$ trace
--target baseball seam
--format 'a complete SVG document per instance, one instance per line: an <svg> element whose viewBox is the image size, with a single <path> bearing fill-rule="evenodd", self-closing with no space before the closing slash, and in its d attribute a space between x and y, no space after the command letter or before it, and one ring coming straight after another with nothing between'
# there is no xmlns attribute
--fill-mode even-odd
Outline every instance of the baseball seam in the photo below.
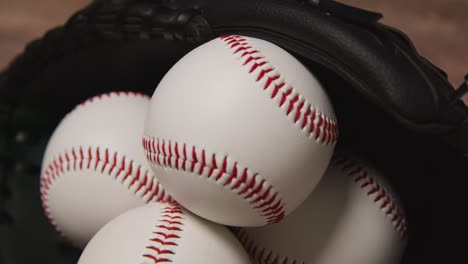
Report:
<svg viewBox="0 0 468 264"><path fill-rule="evenodd" d="M236 35L228 35L219 37L232 52L241 63L243 67L249 67L249 74L254 75L255 81L261 85L264 92L268 92L271 100L274 100L285 113L287 117L291 117L295 125L300 125L301 130L306 132L309 137L324 145L331 145L337 142L338 134L337 123L335 119L328 116L316 109L292 87L276 69L265 57L259 50L254 48L244 37Z"/></svg>
<svg viewBox="0 0 468 264"><path fill-rule="evenodd" d="M248 234L245 229L240 229L236 234L236 236L250 256L253 257L257 264L263 264L303 264L307 263L304 261L300 261L296 259L292 258L288 256L282 256L279 254L273 252L273 251L261 246L252 239Z"/></svg>
<svg viewBox="0 0 468 264"><path fill-rule="evenodd" d="M332 158L332 163L338 167L342 172L351 177L353 182L360 188L366 192L366 195L370 197L379 207L390 220L392 225L402 240L406 238L407 227L405 219L401 209L394 200L388 191L385 190L375 179L368 175L368 171L366 167L360 165L348 158L339 157L337 155ZM245 229L241 229L235 234L248 253L260 264L292 264L307 263L304 261L300 261L289 256L283 256L268 249L260 245L250 237Z"/></svg>
<svg viewBox="0 0 468 264"><path fill-rule="evenodd" d="M98 100L102 100L106 98L109 98L113 96L130 96L148 98L148 99L151 98L147 95L146 94L135 91L111 91L113 92L104 93L91 97L81 102L78 106L82 106L81 107L94 102Z"/></svg>
<svg viewBox="0 0 468 264"><path fill-rule="evenodd" d="M278 191L257 173L253 172L247 168L242 168L237 162L233 161L227 156L221 156L214 153L210 153L204 149L197 148L196 146L189 146L185 143L174 142L161 139L156 139L152 137L143 136L142 143L148 160L155 166L193 173L214 181L240 196L252 206L266 221L269 224L280 222L285 217L285 211L282 199Z"/></svg>
<svg viewBox="0 0 468 264"><path fill-rule="evenodd" d="M141 165L135 164L132 160L128 160L125 155L119 155L118 152L110 152L107 148L103 151L98 147L72 147L70 151L65 150L64 153L58 153L55 158L45 165L43 174L40 181L40 187L42 204L45 214L49 221L61 235L65 237L61 230L56 223L51 213L48 203L48 196L51 186L66 172L87 169L101 170L102 174L107 169L108 176L114 176L115 180L120 180L122 184L128 184L127 188L130 190L136 186L134 193L139 195L147 203L154 201L172 201L172 198L167 194L162 186L157 181L156 177L152 176L149 171L141 169ZM101 100L115 96L131 96L149 98L147 94L131 91L113 91L89 98L76 106L74 110L68 113L67 116L75 112L77 108ZM93 163L94 168L90 168Z"/></svg>
<svg viewBox="0 0 468 264"><path fill-rule="evenodd" d="M151 174L148 170L144 170L141 165L137 165L134 161L130 160L123 155L120 155L116 152L112 152L108 149L102 150L98 147L88 147L87 149L80 146L60 154L45 167L44 173L41 179L41 197L44 210L51 223L60 231L55 222L51 214L48 204L48 196L51 186L66 172L74 171L91 170L99 171L113 177L122 184L127 186L128 189L133 191L135 195L139 196L147 203L155 201L171 201L172 199L165 191L161 185Z"/></svg>
<svg viewBox="0 0 468 264"><path fill-rule="evenodd" d="M406 238L407 232L407 226L403 211L397 204L389 191L388 191L372 177L368 173L368 169L364 166L348 158L337 156L335 156L331 162L340 168L342 172L353 178L353 182L357 184L360 188L364 190L368 196L372 199L375 204L377 204L384 214L389 218L392 225L402 240Z"/></svg>
<svg viewBox="0 0 468 264"><path fill-rule="evenodd" d="M171 202L162 208L161 213L162 219L159 220L160 224L156 225L156 230L151 233L155 236L148 240L152 243L146 247L146 254L142 254L144 258L149 259L154 263L165 263L172 262L171 256L176 255L175 249L178 245L177 240L181 238L179 233L183 232L182 226L184 225L183 220L184 213L181 207L176 202Z"/></svg>

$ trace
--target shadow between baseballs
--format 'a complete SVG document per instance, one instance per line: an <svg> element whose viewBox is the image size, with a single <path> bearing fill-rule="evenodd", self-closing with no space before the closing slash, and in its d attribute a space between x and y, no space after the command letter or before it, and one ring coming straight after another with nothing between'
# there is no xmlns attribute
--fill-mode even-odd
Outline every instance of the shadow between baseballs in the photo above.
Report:
<svg viewBox="0 0 468 264"><path fill-rule="evenodd" d="M312 256L313 259L307 259L311 263L318 263L322 255L321 253L330 251L329 245L334 243L333 238L337 237L334 234L338 233L347 212L350 208L349 204L351 193L349 179L342 177L326 177L326 174L315 189L297 211L292 213L286 220L289 226L297 226L294 232L297 232L296 237L301 238L301 241L294 241L300 243L300 256ZM284 230L288 233L289 228ZM310 255L311 249L314 254Z"/></svg>
<svg viewBox="0 0 468 264"><path fill-rule="evenodd" d="M283 261L286 257L290 262L294 261L300 263L322 263L321 261L333 252L334 247L346 220L346 215L351 208L350 204L352 195L349 178L343 177L334 177L334 175L325 175L314 190L303 203L280 223L257 228L245 228L239 233L239 237L248 251L252 254L254 254L256 259L268 256L270 251L275 258L278 257L276 261ZM246 241L243 236L242 231L246 231L249 238ZM251 252L254 250L258 253Z"/></svg>

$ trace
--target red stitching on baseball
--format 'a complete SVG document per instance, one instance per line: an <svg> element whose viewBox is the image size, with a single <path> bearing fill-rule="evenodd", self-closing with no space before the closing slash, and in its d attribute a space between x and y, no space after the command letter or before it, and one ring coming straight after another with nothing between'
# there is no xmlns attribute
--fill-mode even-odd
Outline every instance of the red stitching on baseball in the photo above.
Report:
<svg viewBox="0 0 468 264"><path fill-rule="evenodd" d="M208 153L203 149L198 149L193 145L190 149L190 157L187 156L187 144L168 141L169 143L165 144L166 140L155 139L151 137L142 136L142 144L148 160L157 166L179 170L196 174L209 178L213 176L216 182L225 180L221 184L249 201L253 208L258 211L261 216L265 218L268 224L280 222L285 216L284 204L278 192L270 185L257 173L251 172L247 167L240 171L237 162L228 162L228 156L221 157L213 153ZM183 155L178 154L181 147ZM170 151L166 148L175 148ZM178 161L182 162L181 166ZM189 166L185 165L189 162Z"/></svg>
<svg viewBox="0 0 468 264"><path fill-rule="evenodd" d="M118 153L113 151L112 159L109 158L109 151L107 148L103 154L97 146L94 150L90 147L85 151L81 145L78 149L72 148L71 153L66 151L62 154L59 153L57 158L53 159L50 163L45 166L44 176L40 179L42 205L44 209L45 214L49 221L64 238L65 236L57 225L51 214L49 206L47 204L47 198L51 185L66 171L70 171L83 170L83 162L87 161L86 168L91 169L92 162L94 161L94 170L98 170L98 165L102 164L100 170L102 174L107 167L109 170L108 175L114 174L116 180L119 177L120 173L126 169L125 156L118 158ZM134 192L136 195L144 186L145 190L140 196L143 198L149 194L149 196L146 200L147 203L153 201L165 201L169 202L173 200L169 195L165 193L164 189L160 190L160 184L155 184L150 178L147 170L142 176L141 166L133 167L133 161L131 161L125 175L121 182L124 183L129 177L132 179L128 189L132 188L137 182L140 183ZM75 109L91 103L97 100L101 100L115 96L133 96L137 97L150 98L148 95L134 91L113 91L108 93L104 93L90 98L77 105ZM118 169L117 173L113 173L114 168ZM87 152L87 157L85 157L85 152Z"/></svg>
<svg viewBox="0 0 468 264"><path fill-rule="evenodd" d="M153 243L145 248L148 249L148 253L144 254L143 253L143 257L151 260L155 263L162 263L173 262L168 256L162 256L165 255L175 255L174 247L179 246L176 242L180 237L180 233L183 231L182 226L184 225L182 221L184 213L181 207L175 202L170 202L165 205L161 210L162 220L158 221L162 223L156 226L156 231L151 232L156 236L148 240Z"/></svg>
<svg viewBox="0 0 468 264"><path fill-rule="evenodd" d="M109 98L113 96L133 96L137 97L150 98L149 96L140 92L136 91L113 91L111 92L105 93L94 96L83 101L79 104L79 106L83 106L87 104L92 103L97 100L101 100L107 97L108 98Z"/></svg>
<svg viewBox="0 0 468 264"><path fill-rule="evenodd" d="M381 203L379 206L382 211L388 216L397 233L399 234L401 239L405 239L407 234L407 228L405 219L402 210L392 198L390 193L385 190L382 186L377 183L375 179L368 175L367 168L364 167L349 159L341 157L333 156L332 163L339 167L344 173L352 177L353 182L357 183L359 187L367 191L367 195L376 203ZM260 246L250 237L245 229L240 229L236 234L237 237L251 257L252 256L259 264L278 264L281 259L279 258L284 258L281 263L288 264L305 263L305 261L301 261L285 256L281 256L266 248Z"/></svg>
<svg viewBox="0 0 468 264"><path fill-rule="evenodd" d="M353 181L361 188L367 190L367 195L372 198L375 203L379 204L380 209L389 217L391 222L395 229L400 235L401 239L405 239L407 234L407 227L405 218L402 210L392 197L390 193L373 178L369 176L367 168L350 159L344 157L336 156L332 159L332 163L339 167L343 172L352 177Z"/></svg>
<svg viewBox="0 0 468 264"><path fill-rule="evenodd" d="M257 83L267 78L262 90L266 91L273 85L274 87L271 93L271 99L275 99L278 94L282 94L278 106L284 110L287 116L292 115L294 124L300 123L301 129L306 131L308 136L326 145L330 145L336 143L338 136L338 131L336 121L315 109L297 92L281 78L281 74L275 72L275 68L267 62L265 57L247 41L244 37L236 35L226 35L219 38L222 41L232 50L233 54L238 56L238 59L242 61L243 66L250 66L249 70L249 74L255 74ZM287 105L285 109L282 108L285 103ZM280 93L283 89L287 90ZM308 125L308 131L306 128Z"/></svg>
<svg viewBox="0 0 468 264"><path fill-rule="evenodd" d="M240 229L236 234L236 236L239 240L250 256L252 256L256 262L254 263L265 264L280 264L278 263L287 264L292 264L307 263L304 261L300 261L296 259L292 258L288 256L281 256L266 248L259 246L248 234L245 229Z"/></svg>
<svg viewBox="0 0 468 264"><path fill-rule="evenodd" d="M95 148L89 147L85 149L81 146L76 148L72 148L70 152L59 153L57 157L50 162L45 167L44 174L40 181L42 203L46 216L59 232L61 232L57 226L51 214L48 204L48 194L52 185L66 172L86 169L98 171L102 173L107 169L107 175L112 176L123 184L129 180L131 181L128 187L129 190L137 184L138 185L134 192L136 194L144 187L144 192L140 194L146 203L158 201L172 201L172 199L161 187L159 183L154 184L155 178L150 176L150 171L143 172L140 165L136 166L132 160L129 160L124 156L119 157L117 152L110 153L107 148L103 151L98 147ZM113 158L109 158L111 155Z"/></svg>

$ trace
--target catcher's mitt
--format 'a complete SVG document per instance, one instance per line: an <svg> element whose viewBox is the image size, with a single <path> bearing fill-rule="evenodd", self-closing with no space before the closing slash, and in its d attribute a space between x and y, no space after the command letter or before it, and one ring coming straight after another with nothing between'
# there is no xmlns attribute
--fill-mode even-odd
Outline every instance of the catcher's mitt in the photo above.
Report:
<svg viewBox="0 0 468 264"><path fill-rule="evenodd" d="M96 1L72 16L64 26L51 30L42 38L31 43L0 77L0 263L75 263L80 252L61 239L43 215L39 195L39 174L42 154L49 137L63 116L81 101L99 93L116 90L133 90L151 94L161 78L178 59L199 45L223 34L239 34L265 39L284 48L304 63L323 83L334 104L340 126L339 148L351 149L358 154L366 157L382 169L401 196L408 220L408 245L402 263L468 263L468 254L463 240L467 237L467 219L464 215L465 196L468 186L462 179L468 174L468 163L465 155L468 151L468 110L459 99L462 92L456 93L443 72L419 55L408 38L398 30L379 23L380 14L351 7L328 0L241 0L231 1L209 0L162 0L118 1ZM460 91L468 89L465 84Z"/></svg>

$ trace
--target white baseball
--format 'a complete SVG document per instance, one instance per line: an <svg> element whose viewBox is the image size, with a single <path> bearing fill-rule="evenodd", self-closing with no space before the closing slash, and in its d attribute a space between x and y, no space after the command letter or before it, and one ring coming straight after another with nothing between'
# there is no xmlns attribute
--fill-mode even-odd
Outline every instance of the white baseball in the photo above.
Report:
<svg viewBox="0 0 468 264"><path fill-rule="evenodd" d="M151 167L173 198L195 214L218 223L235 226L259 226L278 222L302 203L318 183L329 163L337 138L335 115L328 97L317 79L298 60L281 48L269 42L255 38L238 36L224 36L203 44L189 53L176 63L164 77L153 94L145 123L143 143Z"/></svg>
<svg viewBox="0 0 468 264"><path fill-rule="evenodd" d="M237 239L224 226L213 223L192 214L174 202L172 203L154 203L132 209L112 220L101 229L91 240L80 257L78 264L101 264L105 263L120 264L136 263L141 264L168 263L178 264L193 263L208 264L212 263L235 264L243 264L250 263L249 257Z"/></svg>
<svg viewBox="0 0 468 264"><path fill-rule="evenodd" d="M338 263L357 264L395 264L399 262L406 244L406 224L404 215L397 198L388 185L380 172L365 163L360 163L344 158L338 158L333 160L330 166L322 180L314 191L299 208L286 218L283 222L265 227L242 228L237 235L244 246L257 263L275 263L290 264L294 263L315 264L334 264Z"/></svg>
<svg viewBox="0 0 468 264"><path fill-rule="evenodd" d="M50 221L62 235L70 240L74 245L83 248L89 240L103 225L116 216L131 208L142 205L148 202L171 199L156 179L148 164L141 146L141 135L143 130L144 118L149 102L149 96L131 92L112 92L91 98L79 105L62 119L50 138L42 161L41 180L41 196L44 210Z"/></svg>

